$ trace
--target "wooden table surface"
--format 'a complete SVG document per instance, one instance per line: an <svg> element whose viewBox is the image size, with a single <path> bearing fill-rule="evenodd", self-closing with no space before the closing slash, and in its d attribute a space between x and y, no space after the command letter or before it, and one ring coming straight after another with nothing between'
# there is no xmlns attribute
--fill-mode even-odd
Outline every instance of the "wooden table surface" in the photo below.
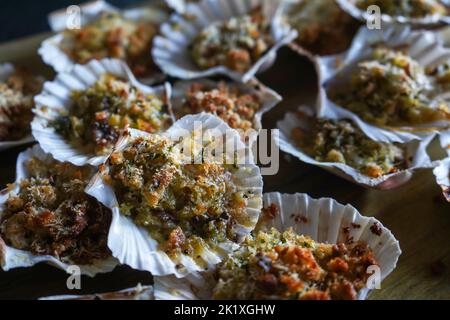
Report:
<svg viewBox="0 0 450 320"><path fill-rule="evenodd" d="M398 189L387 191L368 190L350 183L323 170L303 163L281 152L280 169L278 175L264 177L265 192L276 191L288 193L303 192L315 197L332 197L343 203L350 203L364 215L377 217L386 227L390 228L400 243L403 253L394 272L382 284L382 289L371 292L370 299L450 299L450 204L445 202L430 170L419 171L410 182ZM31 268L14 270L7 272L0 271L0 299L32 299L44 296L60 294L80 294L118 290L134 286L138 283L151 284L152 278L149 273L134 271L127 267L119 267L110 274L99 275L93 279L86 277L82 277L82 291L71 291L66 288L67 275L61 270L42 264ZM259 77L262 82L278 92L284 97L284 101L273 110L264 116L264 128L274 128L277 120L283 117L284 113L302 104L313 104L317 93L316 76L313 68L308 61L300 57L287 48L283 48L276 63L270 70ZM40 35L0 46L0 62L12 61L23 64L48 76L52 75L51 70L43 65L36 53L39 44L47 35ZM0 189L14 180L16 156L27 147L8 150L0 153Z"/></svg>

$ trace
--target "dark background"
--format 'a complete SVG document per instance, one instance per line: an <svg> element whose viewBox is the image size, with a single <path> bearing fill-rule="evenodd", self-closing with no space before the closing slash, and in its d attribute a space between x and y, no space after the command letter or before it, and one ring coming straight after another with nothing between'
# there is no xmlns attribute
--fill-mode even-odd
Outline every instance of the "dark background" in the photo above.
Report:
<svg viewBox="0 0 450 320"><path fill-rule="evenodd" d="M0 42L3 42L50 30L47 21L47 15L51 12L71 5L80 4L89 1L71 0L0 0ZM109 3L119 7L124 7L144 1L141 0L108 0Z"/></svg>

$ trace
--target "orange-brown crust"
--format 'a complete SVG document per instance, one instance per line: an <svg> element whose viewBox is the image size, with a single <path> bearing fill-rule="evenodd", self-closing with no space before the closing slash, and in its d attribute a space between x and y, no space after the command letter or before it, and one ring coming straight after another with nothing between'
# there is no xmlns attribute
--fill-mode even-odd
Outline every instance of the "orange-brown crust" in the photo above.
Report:
<svg viewBox="0 0 450 320"><path fill-rule="evenodd" d="M365 287L369 275L366 270L370 267L377 264L372 251L365 243L352 243L348 245L341 243L333 245L316 243L309 238L297 235L291 229L281 234L272 228L269 232L260 232L256 234L254 239L247 240L243 247L218 267L217 276L219 280L214 292L214 297L218 299L276 299L335 300L352 300L357 299L358 292Z"/></svg>
<svg viewBox="0 0 450 320"><path fill-rule="evenodd" d="M91 197L85 194L84 190L91 176L91 168L87 167L80 168L67 163L44 161L33 157L25 163L30 177L21 181L19 191L11 194L5 203L3 214L0 220L1 248L4 254L6 244L16 249L28 251L35 255L50 255L62 260L83 265L90 264L98 259L106 259L110 257L110 252L107 246L107 238L111 217L111 212Z"/></svg>
<svg viewBox="0 0 450 320"><path fill-rule="evenodd" d="M254 117L256 113L262 106L262 101L257 93L248 93L242 92L237 88L224 82L220 82L216 87L211 87L198 83L193 83L186 93L186 97L182 108L181 115L203 112L207 112L215 115L219 117L229 124L232 128L246 130L253 128L254 122Z"/></svg>

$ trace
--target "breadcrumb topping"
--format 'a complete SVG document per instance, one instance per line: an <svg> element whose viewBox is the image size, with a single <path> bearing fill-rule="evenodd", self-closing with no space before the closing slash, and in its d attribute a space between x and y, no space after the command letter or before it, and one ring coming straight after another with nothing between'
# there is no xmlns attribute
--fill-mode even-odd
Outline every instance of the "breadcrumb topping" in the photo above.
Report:
<svg viewBox="0 0 450 320"><path fill-rule="evenodd" d="M235 129L248 130L253 128L253 122L255 114L261 107L262 103L260 97L255 93L246 93L242 92L236 87L221 81L217 86L212 88L200 83L194 83L186 93L180 116L196 113L205 112L210 113L219 117Z"/></svg>
<svg viewBox="0 0 450 320"><path fill-rule="evenodd" d="M110 152L124 128L129 127L152 133L163 131L171 125L172 120L168 112L167 107L161 99L154 95L146 94L136 87L113 75L105 74L92 86L86 90L73 92L71 97L72 103L67 115L62 115L52 123L58 133L62 134L67 139L76 146L99 155L104 155Z"/></svg>
<svg viewBox="0 0 450 320"><path fill-rule="evenodd" d="M299 147L306 153L317 161L322 162L330 162L346 164L358 170L363 174L372 178L378 178L384 175L391 174L407 168L407 161L405 151L397 144L375 141L367 137L354 123L349 120L335 120L307 118L312 127L308 130L304 128L295 128L292 132L293 137ZM303 113L298 116L304 117Z"/></svg>
<svg viewBox="0 0 450 320"><path fill-rule="evenodd" d="M77 167L68 163L60 163L56 161L44 161L34 157L25 163L30 176L20 182L20 191L16 194L11 194L5 204L0 222L0 232L1 236L7 244L17 249L29 251L36 255L51 255L66 263L91 264L96 260L110 258L110 252L107 246L107 239L111 216L110 211L84 192L92 173L91 168L85 167Z"/></svg>
<svg viewBox="0 0 450 320"><path fill-rule="evenodd" d="M22 68L17 68L5 81L0 81L0 141L11 141L18 140L26 136L31 132L30 123L33 117L32 110L34 106L34 96L40 92L44 80L32 74L28 71Z"/></svg>
<svg viewBox="0 0 450 320"><path fill-rule="evenodd" d="M256 300L265 299L316 300L343 299L354 300L361 289L365 287L368 277L367 270L369 266L377 265L373 253L365 243L354 243L350 245L340 244L326 244L318 243L307 237L298 235L291 228L284 232L280 232L273 228L266 232L260 231L253 237L249 237L240 249L226 259L223 263L219 264L217 272L217 283L213 295L214 299L225 299Z"/></svg>
<svg viewBox="0 0 450 320"><path fill-rule="evenodd" d="M354 112L367 122L383 126L396 126L431 123L442 120L450 120L450 110L448 104L444 101L434 101L436 91L432 85L436 80L434 76L427 73L425 69L415 60L403 52L381 47L375 50L370 58L359 63L351 75L352 79L350 85L342 88L331 88L330 95L335 102Z"/></svg>
<svg viewBox="0 0 450 320"><path fill-rule="evenodd" d="M236 224L247 226L251 225L246 210L249 193L235 185L233 174L236 168L232 166L219 164L205 159L201 165L181 162L180 150L178 146L166 138L155 134L144 138L138 138L122 151L113 152L109 160L109 173L105 174L104 180L112 186L118 199L121 214L131 217L137 225L144 227L159 244L159 248L175 259L181 254L189 255L201 264L200 256L204 249L216 249L221 243L238 240L235 228Z"/></svg>

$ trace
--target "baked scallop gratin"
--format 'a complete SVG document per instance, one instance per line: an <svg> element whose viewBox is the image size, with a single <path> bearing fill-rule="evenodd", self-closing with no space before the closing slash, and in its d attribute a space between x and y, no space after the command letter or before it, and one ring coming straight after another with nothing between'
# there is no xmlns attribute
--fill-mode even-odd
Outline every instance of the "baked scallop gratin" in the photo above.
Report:
<svg viewBox="0 0 450 320"><path fill-rule="evenodd" d="M315 54L322 55L337 54L347 49L350 45L359 25L357 21L339 7L335 0L300 0L291 4L287 1L285 12L287 22L298 32L296 43L305 49Z"/></svg>
<svg viewBox="0 0 450 320"><path fill-rule="evenodd" d="M363 174L372 178L378 178L382 176L398 172L407 168L407 162L405 150L396 144L376 141L369 138L350 120L335 120L319 119L310 117L309 123L313 122L309 131L299 127L292 130L293 139L302 150L317 161L324 162L333 162L346 164L356 169ZM299 113L298 116L304 117L304 113Z"/></svg>
<svg viewBox="0 0 450 320"><path fill-rule="evenodd" d="M104 155L109 154L124 128L129 127L152 133L164 131L172 124L172 119L168 111L168 107L165 102L155 95L147 94L135 86L111 74L104 74L90 87L85 90L72 92L71 101L71 106L49 124L75 147L97 155Z"/></svg>
<svg viewBox="0 0 450 320"><path fill-rule="evenodd" d="M436 74L441 68L425 69L420 64L405 53L384 47L377 47L370 57L358 63L355 69L351 71L351 80L347 85L329 89L331 99L339 105L355 113L365 121L380 126L406 126L427 124L435 122L450 120L450 109L448 103L438 97L442 87L446 85L446 77Z"/></svg>
<svg viewBox="0 0 450 320"><path fill-rule="evenodd" d="M186 92L183 100L183 104L176 116L181 117L188 114L194 114L204 112L210 113L222 119L233 129L248 130L254 128L254 116L262 106L263 102L258 94L242 92L237 87L225 82L219 82L215 88L199 82L194 82Z"/></svg>
<svg viewBox="0 0 450 320"><path fill-rule="evenodd" d="M135 21L127 19L118 13L110 12L102 14L99 18L87 24L79 29L66 29L63 33L63 39L60 45L61 50L65 52L76 64L84 64L94 59L99 60L106 58L114 58L126 61L135 76L140 77L146 77L159 72L159 70L152 60L150 53L153 39L158 31L158 25L152 22L146 21Z"/></svg>
<svg viewBox="0 0 450 320"><path fill-rule="evenodd" d="M103 181L112 187L117 198L121 214L130 217L135 224L145 229L158 244L158 250L163 251L175 261L182 255L190 256L199 266L204 264L201 254L205 248L221 252L220 244L239 241L239 236L235 229L236 225L249 227L253 224L246 213L249 194L235 183L233 176L238 169L237 165L225 165L203 159L202 163L187 163L183 161L180 148L169 139L158 135L149 136L136 138L121 151L114 151L108 161L108 173L103 173Z"/></svg>
<svg viewBox="0 0 450 320"><path fill-rule="evenodd" d="M192 42L190 48L192 57L197 66L202 69L206 69L218 66L225 66L232 70L239 72L246 72L273 46L274 42L271 36L271 27L260 7L254 9L247 15L237 17L233 17L226 21L213 23L212 25L206 27Z"/></svg>
<svg viewBox="0 0 450 320"><path fill-rule="evenodd" d="M105 260L111 257L111 253L107 245L108 232L111 220L111 211L83 192L93 174L91 167L77 167L71 164L54 161L41 160L37 157L31 157L25 164L29 176L19 181L19 192L11 193L3 206L0 221L0 231L1 239L8 245L16 249L27 251L37 256L50 255L65 263L84 265L90 265L99 260Z"/></svg>
<svg viewBox="0 0 450 320"><path fill-rule="evenodd" d="M16 68L13 72L6 77L3 81L0 81L0 142L5 141L13 141L22 139L31 133L30 123L33 117L32 109L34 106L34 96L40 92L43 84L43 78L34 75L24 68Z"/></svg>
<svg viewBox="0 0 450 320"><path fill-rule="evenodd" d="M291 227L282 233L273 228L265 232L260 230L253 238L247 238L242 247L217 267L216 276L218 280L213 292L214 299L291 299L300 300L356 299L358 291L365 287L369 275L366 270L370 266L377 265L373 253L367 245L362 243L342 244L324 244L315 242L309 238L295 233Z"/></svg>

